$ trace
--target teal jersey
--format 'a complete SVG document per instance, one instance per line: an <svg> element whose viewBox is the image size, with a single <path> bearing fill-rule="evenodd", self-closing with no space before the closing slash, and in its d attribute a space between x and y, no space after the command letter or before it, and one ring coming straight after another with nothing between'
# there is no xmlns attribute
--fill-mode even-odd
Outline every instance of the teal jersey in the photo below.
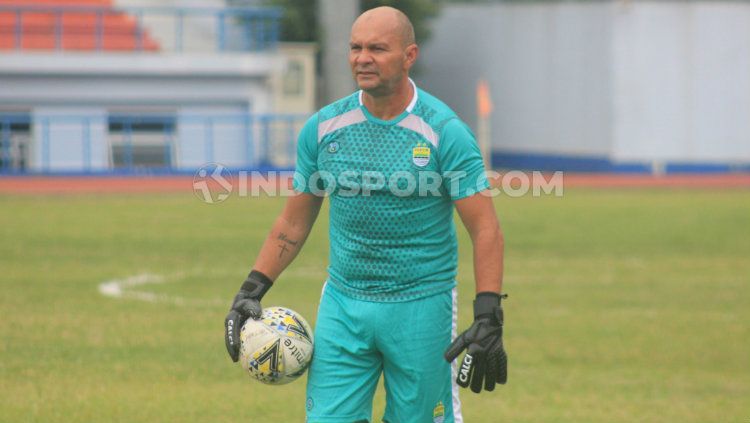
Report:
<svg viewBox="0 0 750 423"><path fill-rule="evenodd" d="M345 294L361 300L386 302L409 301L443 292L454 288L457 268L457 245L452 202L489 188L479 148L472 133L450 108L430 94L415 87L414 98L405 111L392 120L385 121L372 116L362 104L360 91L324 107L307 121L299 136L294 187L296 191L330 196L330 257L328 282Z"/></svg>

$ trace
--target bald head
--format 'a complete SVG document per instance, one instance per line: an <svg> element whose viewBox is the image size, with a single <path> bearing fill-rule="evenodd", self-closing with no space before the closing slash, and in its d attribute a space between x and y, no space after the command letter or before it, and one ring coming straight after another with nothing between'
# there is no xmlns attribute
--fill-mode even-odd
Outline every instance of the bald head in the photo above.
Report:
<svg viewBox="0 0 750 423"><path fill-rule="evenodd" d="M384 32L388 32L396 36L401 44L403 48L416 43L415 35L413 26L408 17L401 11L392 7L386 6L382 6L365 11L353 23L352 32L359 25L371 25L378 28Z"/></svg>
<svg viewBox="0 0 750 423"><path fill-rule="evenodd" d="M357 18L352 27L350 41L349 60L353 75L359 87L369 95L384 98L394 95L402 96L408 101L411 91L411 86L408 79L409 71L418 57L418 47L414 40L414 30L408 18L400 11L391 7L379 7L365 12Z"/></svg>

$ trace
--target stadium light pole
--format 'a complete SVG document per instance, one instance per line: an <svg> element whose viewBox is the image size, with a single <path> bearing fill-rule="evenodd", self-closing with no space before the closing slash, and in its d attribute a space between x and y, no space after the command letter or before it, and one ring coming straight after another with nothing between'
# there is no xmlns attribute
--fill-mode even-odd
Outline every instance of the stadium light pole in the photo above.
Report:
<svg viewBox="0 0 750 423"><path fill-rule="evenodd" d="M321 104L327 104L350 94L355 88L347 57L351 26L360 12L359 1L343 0L320 0L318 4L318 12L321 31L322 51Z"/></svg>

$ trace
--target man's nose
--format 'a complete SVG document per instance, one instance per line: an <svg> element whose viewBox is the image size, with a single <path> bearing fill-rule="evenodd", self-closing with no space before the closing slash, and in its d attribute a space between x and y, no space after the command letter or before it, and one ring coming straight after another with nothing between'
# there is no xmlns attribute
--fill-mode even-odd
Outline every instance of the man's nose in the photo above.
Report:
<svg viewBox="0 0 750 423"><path fill-rule="evenodd" d="M372 62L372 56L365 51L360 51L355 58L355 62L358 64L367 64Z"/></svg>

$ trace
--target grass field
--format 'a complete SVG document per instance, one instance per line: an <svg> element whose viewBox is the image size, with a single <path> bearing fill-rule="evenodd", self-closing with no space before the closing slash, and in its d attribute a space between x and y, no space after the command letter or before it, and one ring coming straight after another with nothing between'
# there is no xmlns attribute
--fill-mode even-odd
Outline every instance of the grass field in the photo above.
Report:
<svg viewBox="0 0 750 423"><path fill-rule="evenodd" d="M461 392L466 422L750 422L750 190L717 191L632 189L616 191L568 189L563 197L496 198L507 241L506 262L506 346L510 355L509 384L491 393ZM111 195L99 196L0 196L0 422L304 422L304 379L282 387L267 387L252 381L227 359L223 344L223 318L283 200L235 198L218 205L205 205L191 195ZM325 210L301 255L266 298L264 305L284 305L297 310L313 322L327 261L327 214ZM97 291L101 282L143 274L161 275L165 282L136 288L160 294L161 303L104 297ZM469 325L473 286L467 235L461 228L460 299L460 329ZM382 415L383 395L376 397L375 422Z"/></svg>

